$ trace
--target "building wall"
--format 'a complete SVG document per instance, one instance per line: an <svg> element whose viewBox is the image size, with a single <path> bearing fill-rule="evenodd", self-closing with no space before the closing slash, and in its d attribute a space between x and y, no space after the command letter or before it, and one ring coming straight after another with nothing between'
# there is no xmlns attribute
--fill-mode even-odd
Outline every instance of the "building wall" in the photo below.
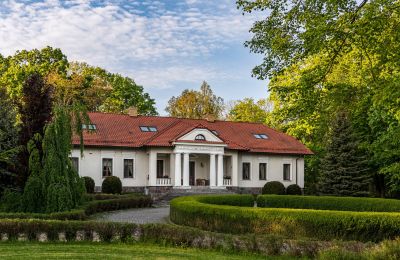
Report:
<svg viewBox="0 0 400 260"><path fill-rule="evenodd" d="M80 176L88 176L94 179L96 186L101 186L103 180L102 175L102 158L113 158L113 175L120 178L124 187L141 187L149 185L147 177L149 169L149 152L158 152L158 159L164 159L165 175L170 176L174 184L174 168L175 156L172 148L132 149L92 148L85 148L83 157L81 159L79 149L74 148L72 152L72 157L79 157L79 172ZM224 175L229 175L232 171L232 184L239 187L252 188L263 187L266 182L273 181L280 181L286 186L297 183L300 187L304 188L304 160L301 156L285 155L276 155L245 153L239 153L235 151L225 150L225 156L231 156L224 168ZM209 180L209 155L205 154L199 155L189 158L196 162L195 171L196 172L195 179L203 178ZM134 178L124 178L123 173L123 159L134 159ZM242 175L242 162L249 162L251 167L250 180L243 180ZM283 163L291 163L291 181L283 181ZM259 180L259 162L267 163L267 180ZM297 162L297 181L296 178L296 160ZM235 176L235 169L238 170Z"/></svg>

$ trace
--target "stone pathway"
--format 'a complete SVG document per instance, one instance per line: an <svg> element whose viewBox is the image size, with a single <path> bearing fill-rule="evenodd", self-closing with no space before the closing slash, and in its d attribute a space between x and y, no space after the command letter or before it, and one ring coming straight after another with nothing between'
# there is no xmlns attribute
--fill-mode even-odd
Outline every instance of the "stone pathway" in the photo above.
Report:
<svg viewBox="0 0 400 260"><path fill-rule="evenodd" d="M101 221L110 221L116 222L135 223L139 224L156 223L169 223L169 203L157 203L151 208L140 208L124 210L110 212L99 214L94 216L94 220Z"/></svg>

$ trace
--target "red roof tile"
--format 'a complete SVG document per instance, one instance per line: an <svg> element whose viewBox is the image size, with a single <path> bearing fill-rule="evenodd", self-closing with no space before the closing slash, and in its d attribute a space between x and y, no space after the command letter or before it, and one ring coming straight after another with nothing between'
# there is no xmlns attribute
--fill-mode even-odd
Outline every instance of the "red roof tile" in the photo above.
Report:
<svg viewBox="0 0 400 260"><path fill-rule="evenodd" d="M307 155L313 153L296 139L286 134L277 131L262 124L239 122L220 121L210 122L206 120L184 119L170 117L148 116L142 116L132 117L128 115L92 112L88 114L92 123L96 125L97 130L94 132L84 132L84 145L89 146L126 147L138 147L155 146L166 147L173 146L173 142L183 135L189 132L195 128L206 128L212 131L217 131L218 137L227 145L227 149L266 153L285 154L298 154ZM139 126L153 126L157 128L157 132L142 132ZM256 139L253 134L266 134L269 139ZM73 144L79 144L79 138L73 137Z"/></svg>

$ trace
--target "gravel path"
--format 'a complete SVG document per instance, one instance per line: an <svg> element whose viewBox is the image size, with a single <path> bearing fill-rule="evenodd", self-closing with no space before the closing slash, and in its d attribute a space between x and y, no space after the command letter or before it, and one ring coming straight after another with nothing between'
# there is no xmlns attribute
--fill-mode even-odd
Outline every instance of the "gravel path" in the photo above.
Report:
<svg viewBox="0 0 400 260"><path fill-rule="evenodd" d="M163 205L163 206L151 208L143 208L124 210L110 212L98 215L95 216L95 220L100 221L106 221L121 222L142 224L153 223L169 223L169 205L167 206Z"/></svg>

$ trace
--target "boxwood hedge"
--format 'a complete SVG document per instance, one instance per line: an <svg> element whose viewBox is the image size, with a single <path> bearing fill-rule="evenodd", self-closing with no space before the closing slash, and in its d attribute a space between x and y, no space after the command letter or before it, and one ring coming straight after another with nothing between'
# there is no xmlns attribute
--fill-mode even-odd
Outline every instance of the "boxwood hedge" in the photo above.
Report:
<svg viewBox="0 0 400 260"><path fill-rule="evenodd" d="M305 196L287 195L283 196L271 195L262 195L257 197L257 207L280 208L289 208L310 209L327 210L350 211L377 212L400 212L400 200L391 199L371 198L349 197L316 196Z"/></svg>
<svg viewBox="0 0 400 260"><path fill-rule="evenodd" d="M182 197L171 200L170 217L174 223L189 226L196 227L204 230L228 233L241 234L245 233L264 234L272 234L285 236L293 238L310 237L323 240L339 239L348 240L371 241L380 241L384 239L389 239L400 236L400 213L374 212L361 212L335 211L304 209L256 208L210 204L204 203L211 198L205 199L201 196L194 196L190 197Z"/></svg>

